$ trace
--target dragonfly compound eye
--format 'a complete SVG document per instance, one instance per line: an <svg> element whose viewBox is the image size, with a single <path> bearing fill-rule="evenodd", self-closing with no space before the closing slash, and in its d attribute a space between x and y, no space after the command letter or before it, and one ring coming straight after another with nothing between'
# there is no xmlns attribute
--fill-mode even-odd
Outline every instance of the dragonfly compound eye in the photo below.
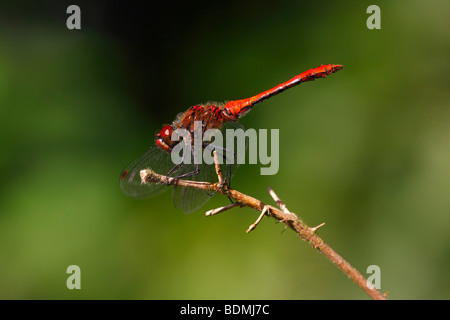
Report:
<svg viewBox="0 0 450 320"><path fill-rule="evenodd" d="M162 149L168 152L170 152L173 146L173 142L171 139L171 137L173 130L172 126L168 125L165 125L161 130L161 131L156 134L156 144Z"/></svg>
<svg viewBox="0 0 450 320"><path fill-rule="evenodd" d="M167 142L167 141L171 141L170 138L172 134L173 130L172 126L168 125L167 125L163 127L160 132L159 135L163 140Z"/></svg>

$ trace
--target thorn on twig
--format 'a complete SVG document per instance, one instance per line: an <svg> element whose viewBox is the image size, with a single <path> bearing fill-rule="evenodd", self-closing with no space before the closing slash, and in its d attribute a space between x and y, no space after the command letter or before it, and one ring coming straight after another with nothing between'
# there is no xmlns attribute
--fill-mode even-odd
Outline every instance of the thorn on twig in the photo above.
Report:
<svg viewBox="0 0 450 320"><path fill-rule="evenodd" d="M309 228L312 233L314 233L320 228L325 225L325 222L324 222L320 224L315 227Z"/></svg>
<svg viewBox="0 0 450 320"><path fill-rule="evenodd" d="M266 213L267 212L270 210L268 206L264 206L262 211L261 213L255 222L251 225L250 225L246 231L246 233L248 233L254 229L255 229L258 224L262 219Z"/></svg>
<svg viewBox="0 0 450 320"><path fill-rule="evenodd" d="M275 222L279 223L284 223L285 225L282 231L280 232L282 233L286 230L288 226L288 223L289 219L287 218L282 219Z"/></svg>
<svg viewBox="0 0 450 320"><path fill-rule="evenodd" d="M282 231L281 232L281 233L285 233L284 232L287 228L288 224L286 219L278 221L280 222L284 222L285 224L285 225Z"/></svg>

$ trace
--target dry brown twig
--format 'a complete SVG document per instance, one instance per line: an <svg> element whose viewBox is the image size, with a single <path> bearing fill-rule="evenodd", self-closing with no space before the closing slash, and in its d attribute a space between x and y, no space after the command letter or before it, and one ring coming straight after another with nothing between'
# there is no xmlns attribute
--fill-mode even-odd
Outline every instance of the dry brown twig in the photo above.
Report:
<svg viewBox="0 0 450 320"><path fill-rule="evenodd" d="M224 180L215 152L214 153L216 172L218 176L218 183L192 181L188 180L180 180L162 175L156 173L150 169L144 169L140 173L142 183L158 183L171 184L183 187L193 188L212 192L216 191L236 201L226 206L207 211L205 216L212 216L235 207L248 207L261 212L256 221L247 228L247 233L255 229L264 216L269 216L274 218L280 222L284 222L286 226L294 230L301 239L307 242L325 256L355 283L372 298L376 300L386 300L388 297L369 284L363 276L343 258L338 254L316 234L317 230L326 223L322 223L315 227L310 227L299 218L296 214L289 211L286 206L278 197L272 189L268 188L269 193L280 209L266 204L259 200L228 187Z"/></svg>

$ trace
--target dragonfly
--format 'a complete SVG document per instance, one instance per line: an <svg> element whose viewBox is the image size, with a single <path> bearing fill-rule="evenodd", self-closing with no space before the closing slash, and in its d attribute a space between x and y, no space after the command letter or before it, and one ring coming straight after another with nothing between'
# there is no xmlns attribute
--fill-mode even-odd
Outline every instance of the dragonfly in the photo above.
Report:
<svg viewBox="0 0 450 320"><path fill-rule="evenodd" d="M177 115L174 121L170 124L164 125L160 131L156 133L154 144L143 154L125 168L120 176L120 187L127 196L138 198L148 198L159 194L169 189L167 184L161 183L142 183L139 172L144 169L150 169L159 174L178 179L186 179L197 181L213 182L217 177L214 165L190 163L173 163L171 153L179 143L183 143L183 140L173 140L172 134L178 129L186 129L193 137L196 122L201 121L201 129L204 133L209 129L217 129L221 130L243 128L238 120L247 113L256 105L284 91L301 83L325 77L342 69L343 65L327 64L306 71L289 80L249 98L229 101L225 103L209 103L191 106L188 110ZM189 213L197 210L213 196L205 191L177 186L175 182L173 194L173 200L175 207ZM235 160L233 164L222 164L226 173L225 183L229 184L239 165ZM220 157L227 158L236 158L236 152L229 150L216 148ZM209 144L204 144L201 148L207 148ZM191 153L195 153L192 145Z"/></svg>

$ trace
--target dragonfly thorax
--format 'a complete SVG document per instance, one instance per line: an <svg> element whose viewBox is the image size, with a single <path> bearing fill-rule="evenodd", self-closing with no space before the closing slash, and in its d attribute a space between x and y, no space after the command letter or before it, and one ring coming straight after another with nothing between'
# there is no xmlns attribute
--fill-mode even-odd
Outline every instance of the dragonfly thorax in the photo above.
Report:
<svg viewBox="0 0 450 320"><path fill-rule="evenodd" d="M156 135L156 145L161 149L167 152L171 152L172 150L179 142L178 140L174 141L171 138L173 132L177 129L184 129L194 135L196 123L200 123L202 134L209 129L220 129L223 123L230 120L223 112L223 110L221 106L213 104L209 104L205 105L194 105L185 112L178 115L171 125L164 126Z"/></svg>

